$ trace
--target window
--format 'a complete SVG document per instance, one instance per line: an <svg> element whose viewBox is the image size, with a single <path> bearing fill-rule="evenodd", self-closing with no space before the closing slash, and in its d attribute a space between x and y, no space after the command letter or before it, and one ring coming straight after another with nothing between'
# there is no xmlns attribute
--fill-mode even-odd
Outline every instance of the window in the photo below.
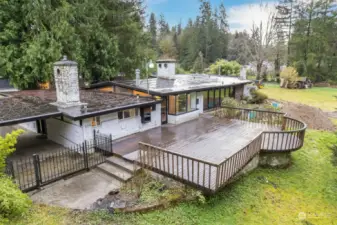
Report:
<svg viewBox="0 0 337 225"><path fill-rule="evenodd" d="M214 108L215 99L214 98L214 90L209 90L209 95L208 104L208 108Z"/></svg>
<svg viewBox="0 0 337 225"><path fill-rule="evenodd" d="M120 120L134 117L138 115L138 113L137 109L129 109L127 110L119 111L118 114L118 119Z"/></svg>
<svg viewBox="0 0 337 225"><path fill-rule="evenodd" d="M142 123L146 123L151 122L151 115L152 107L149 107L145 108L140 108L141 119Z"/></svg>
<svg viewBox="0 0 337 225"><path fill-rule="evenodd" d="M203 106L204 110L208 109L208 91L204 91L202 92L203 94Z"/></svg>
<svg viewBox="0 0 337 225"><path fill-rule="evenodd" d="M160 68L162 68L162 64L160 62L159 67Z"/></svg>
<svg viewBox="0 0 337 225"><path fill-rule="evenodd" d="M176 106L177 112L176 112L177 114L182 113L188 112L187 111L187 101L186 94L180 94L176 96Z"/></svg>
<svg viewBox="0 0 337 225"><path fill-rule="evenodd" d="M92 127L98 126L102 125L101 124L100 116L95 116L97 117L92 117L92 119L91 123Z"/></svg>
<svg viewBox="0 0 337 225"><path fill-rule="evenodd" d="M168 67L167 63L165 63L164 66L166 69Z"/></svg>
<svg viewBox="0 0 337 225"><path fill-rule="evenodd" d="M188 107L188 111L191 111L196 110L197 107L196 106L197 103L196 92L192 92L192 93L187 94Z"/></svg>
<svg viewBox="0 0 337 225"><path fill-rule="evenodd" d="M196 92L190 92L192 93L185 94L181 94L174 96L169 96L169 114L174 115L176 115L188 112L193 111L197 109L197 96Z"/></svg>
<svg viewBox="0 0 337 225"><path fill-rule="evenodd" d="M223 99L224 101L225 95L225 93L226 89L224 88L225 89L221 89L220 92L220 104L221 106Z"/></svg>

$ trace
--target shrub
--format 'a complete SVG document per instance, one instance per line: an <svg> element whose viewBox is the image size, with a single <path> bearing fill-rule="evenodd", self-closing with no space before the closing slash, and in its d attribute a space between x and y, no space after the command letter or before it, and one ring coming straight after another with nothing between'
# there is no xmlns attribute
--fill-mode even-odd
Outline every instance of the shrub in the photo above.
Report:
<svg viewBox="0 0 337 225"><path fill-rule="evenodd" d="M17 137L24 131L22 130L18 130L14 131L10 134L6 134L6 135L4 138L0 136L0 173L3 173L4 171L5 165L5 161L8 155L9 155L16 150L15 149L14 147L17 142Z"/></svg>
<svg viewBox="0 0 337 225"><path fill-rule="evenodd" d="M23 215L28 210L31 205L31 201L27 195L21 192L17 186L13 183L11 179L3 175L1 176L0 177L0 221L2 221Z"/></svg>
<svg viewBox="0 0 337 225"><path fill-rule="evenodd" d="M268 96L265 94L257 90L252 89L251 91L251 95L252 97L253 98L249 99L248 103L253 104L259 104L263 103L267 98L268 100Z"/></svg>
<svg viewBox="0 0 337 225"><path fill-rule="evenodd" d="M215 63L210 65L209 69L209 73L214 74L218 74L219 72L219 66L220 68L220 74L223 75L228 75L239 76L240 74L241 65L235 61L229 61L221 59L219 61L218 59Z"/></svg>
<svg viewBox="0 0 337 225"><path fill-rule="evenodd" d="M294 87L299 77L298 74L297 70L293 67L286 67L281 71L280 76L283 80L284 78L284 83L280 85L283 87L287 87L286 88L290 85Z"/></svg>

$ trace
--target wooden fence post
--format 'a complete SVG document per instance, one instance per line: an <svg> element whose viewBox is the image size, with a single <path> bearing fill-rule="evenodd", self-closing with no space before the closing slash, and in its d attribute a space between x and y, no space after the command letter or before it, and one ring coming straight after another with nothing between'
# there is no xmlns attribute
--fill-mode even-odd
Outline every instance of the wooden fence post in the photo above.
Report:
<svg viewBox="0 0 337 225"><path fill-rule="evenodd" d="M35 154L34 153L33 157L34 173L35 171L36 186L37 188L41 188L40 187L42 183L41 173L40 162L39 155Z"/></svg>

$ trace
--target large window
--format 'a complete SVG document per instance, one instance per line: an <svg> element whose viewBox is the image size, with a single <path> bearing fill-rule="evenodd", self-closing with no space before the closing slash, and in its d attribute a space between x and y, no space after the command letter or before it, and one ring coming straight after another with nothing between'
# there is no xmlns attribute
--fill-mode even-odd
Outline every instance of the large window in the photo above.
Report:
<svg viewBox="0 0 337 225"><path fill-rule="evenodd" d="M177 109L176 113L178 114L187 112L187 101L186 94L180 94L176 96L176 109Z"/></svg>
<svg viewBox="0 0 337 225"><path fill-rule="evenodd" d="M215 107L219 107L220 105L220 89L216 89L215 92L215 98L214 103L215 101Z"/></svg>
<svg viewBox="0 0 337 225"><path fill-rule="evenodd" d="M215 102L214 94L214 90L209 90L209 95L208 104L208 108L214 108Z"/></svg>
<svg viewBox="0 0 337 225"><path fill-rule="evenodd" d="M188 107L188 111L191 111L196 109L197 108L196 103L197 100L195 99L197 99L196 96L197 96L196 93L197 92L193 92L189 94L187 94L187 96L188 104L187 102Z"/></svg>
<svg viewBox="0 0 337 225"><path fill-rule="evenodd" d="M190 112L196 110L197 108L196 106L197 96L196 92L191 92L193 93L181 94L174 96L169 96L169 114L174 115Z"/></svg>
<svg viewBox="0 0 337 225"><path fill-rule="evenodd" d="M203 108L204 110L208 109L208 91L204 91L202 92L203 94Z"/></svg>

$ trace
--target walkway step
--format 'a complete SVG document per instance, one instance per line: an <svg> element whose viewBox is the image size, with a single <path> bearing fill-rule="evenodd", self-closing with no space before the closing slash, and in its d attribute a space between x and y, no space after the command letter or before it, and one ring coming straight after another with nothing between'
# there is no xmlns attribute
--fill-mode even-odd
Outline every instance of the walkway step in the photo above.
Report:
<svg viewBox="0 0 337 225"><path fill-rule="evenodd" d="M107 174L123 182L125 182L132 178L133 177L132 173L130 173L120 168L109 163L104 163L99 165L98 164L97 169L98 169Z"/></svg>
<svg viewBox="0 0 337 225"><path fill-rule="evenodd" d="M140 169L140 167L136 165L136 164L121 158L113 156L106 159L106 162L120 168L121 169L126 171L132 174Z"/></svg>

